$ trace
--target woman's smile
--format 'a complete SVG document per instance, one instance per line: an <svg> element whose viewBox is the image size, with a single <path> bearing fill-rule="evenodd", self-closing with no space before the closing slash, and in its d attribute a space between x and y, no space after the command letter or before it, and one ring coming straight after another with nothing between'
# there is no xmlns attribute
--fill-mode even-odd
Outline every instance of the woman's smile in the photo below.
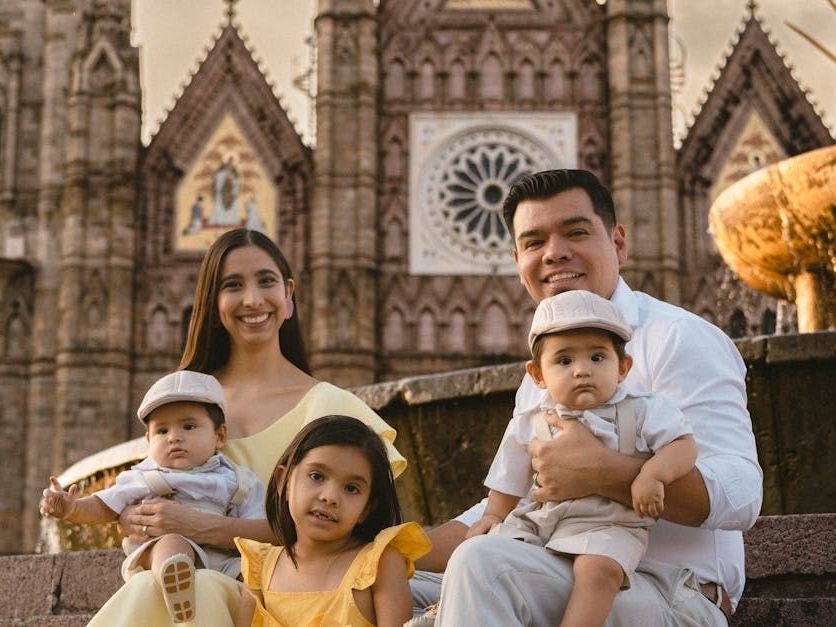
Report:
<svg viewBox="0 0 836 627"><path fill-rule="evenodd" d="M255 246L245 246L233 250L227 255L223 263L218 302L219 316L224 327L234 341L238 340L249 343L271 341L288 314L288 304L293 291L292 280L285 281L273 259L263 250Z"/></svg>

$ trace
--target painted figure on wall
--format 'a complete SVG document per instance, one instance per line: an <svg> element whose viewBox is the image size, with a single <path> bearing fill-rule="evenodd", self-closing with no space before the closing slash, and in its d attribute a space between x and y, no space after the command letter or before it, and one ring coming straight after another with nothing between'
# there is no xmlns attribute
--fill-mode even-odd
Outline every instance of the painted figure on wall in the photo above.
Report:
<svg viewBox="0 0 836 627"><path fill-rule="evenodd" d="M213 225L237 225L241 222L238 210L238 200L240 189L240 177L233 155L227 155L214 174L213 188L214 192L214 205L212 219Z"/></svg>
<svg viewBox="0 0 836 627"><path fill-rule="evenodd" d="M262 232L266 232L264 224L259 215L257 198L254 193L250 198L245 207L246 217L245 227L252 230L256 230Z"/></svg>
<svg viewBox="0 0 836 627"><path fill-rule="evenodd" d="M183 235L189 235L197 233L201 231L203 227L203 195L198 195L190 210L190 220L188 226L183 231Z"/></svg>

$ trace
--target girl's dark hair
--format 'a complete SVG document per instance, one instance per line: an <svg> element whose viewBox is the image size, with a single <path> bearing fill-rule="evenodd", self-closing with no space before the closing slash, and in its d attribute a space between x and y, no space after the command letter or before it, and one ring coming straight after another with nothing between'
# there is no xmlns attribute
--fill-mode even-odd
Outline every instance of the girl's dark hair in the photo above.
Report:
<svg viewBox="0 0 836 627"><path fill-rule="evenodd" d="M295 565L296 560L293 548L297 540L296 528L291 516L287 497L288 483L292 471L311 450L327 445L348 446L358 448L368 461L372 471L370 495L365 518L355 526L352 535L363 542L371 542L380 531L402 522L402 515L394 485L394 478L383 441L372 429L358 419L342 415L330 415L316 419L301 429L277 462L268 484L265 507L269 524L280 545L284 546Z"/></svg>
<svg viewBox="0 0 836 627"><path fill-rule="evenodd" d="M179 368L211 374L227 363L230 353L230 337L221 322L218 310L218 300L223 262L230 251L247 246L255 246L266 252L276 264L284 281L292 278L292 272L286 259L278 247L270 238L258 231L243 229L234 229L224 233L211 245L204 257L200 268L184 351L180 363ZM279 344L283 355L298 368L310 375L310 371L301 333L294 292L293 297L294 312L290 319L284 321L279 331Z"/></svg>

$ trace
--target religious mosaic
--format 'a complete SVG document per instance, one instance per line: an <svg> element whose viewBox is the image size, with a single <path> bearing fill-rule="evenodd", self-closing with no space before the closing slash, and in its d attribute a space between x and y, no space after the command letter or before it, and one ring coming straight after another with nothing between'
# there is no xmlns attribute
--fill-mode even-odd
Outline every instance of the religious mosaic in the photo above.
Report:
<svg viewBox="0 0 836 627"><path fill-rule="evenodd" d="M231 115L226 115L208 141L179 186L176 194L175 249L183 251L204 251L221 233L232 228L243 227L261 231L273 237L276 232L276 205L277 193L257 155Z"/></svg>

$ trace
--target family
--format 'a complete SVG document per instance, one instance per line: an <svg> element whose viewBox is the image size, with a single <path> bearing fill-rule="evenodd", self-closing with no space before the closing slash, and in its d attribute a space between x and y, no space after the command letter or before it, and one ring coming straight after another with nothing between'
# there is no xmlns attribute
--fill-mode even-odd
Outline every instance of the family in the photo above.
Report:
<svg viewBox="0 0 836 627"><path fill-rule="evenodd" d="M279 248L261 232L237 228L218 237L201 264L185 349L178 370L151 385L136 414L147 430L148 458L118 476L115 486L79 499L75 485L66 490L52 477L40 503L42 514L84 523L118 520L125 535L124 585L99 611L89 625L161 625L189 622L199 625L442 625L724 625L744 590L743 531L754 523L760 510L762 482L744 387L745 367L733 343L717 328L697 316L630 288L618 273L627 256L625 228L617 222L611 194L592 173L581 170L551 170L528 175L513 184L502 206L521 282L537 306L528 338L531 354L511 418L485 482L489 496L453 520L428 531L403 519L393 483L407 463L394 446L395 431L356 396L310 375L298 322L293 274Z"/></svg>

